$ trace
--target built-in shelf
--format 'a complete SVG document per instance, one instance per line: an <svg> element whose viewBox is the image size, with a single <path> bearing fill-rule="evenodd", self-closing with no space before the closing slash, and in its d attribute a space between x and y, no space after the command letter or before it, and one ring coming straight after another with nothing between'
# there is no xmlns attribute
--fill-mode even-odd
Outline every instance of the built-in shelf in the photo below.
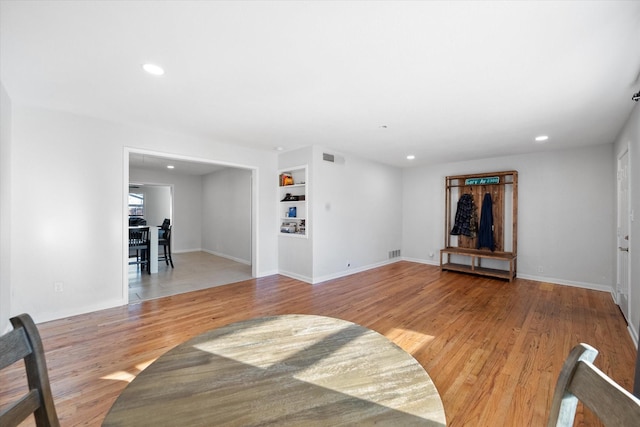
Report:
<svg viewBox="0 0 640 427"><path fill-rule="evenodd" d="M307 188L307 170L306 166L301 166L295 168L279 171L279 189L278 196L280 231L280 235L291 237L307 237L309 225L307 215L308 209Z"/></svg>

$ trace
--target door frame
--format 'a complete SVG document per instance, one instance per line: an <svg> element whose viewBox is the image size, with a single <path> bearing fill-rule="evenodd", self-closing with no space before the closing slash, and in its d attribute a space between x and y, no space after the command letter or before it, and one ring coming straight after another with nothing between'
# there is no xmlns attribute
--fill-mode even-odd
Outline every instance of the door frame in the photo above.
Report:
<svg viewBox="0 0 640 427"><path fill-rule="evenodd" d="M629 261L629 255L627 255L626 271L621 271L621 253L620 249L622 236L621 231L622 221L626 222L627 235L630 235L631 221L630 213L631 211L631 203L630 158L630 148L628 144L617 154L616 177L616 196L617 206L616 210L617 214L616 219L616 276L615 301L619 306L627 324L630 325L631 315L631 303L630 299L631 287L631 264ZM626 283L627 307L621 305L620 291L621 287L621 277L626 276ZM621 212L622 208L621 191L621 179L625 179L627 188L626 205L627 209L626 212ZM624 156L627 156L627 169L625 177L621 177L621 161ZM627 247L631 246L628 242Z"/></svg>
<svg viewBox="0 0 640 427"><path fill-rule="evenodd" d="M122 240L122 298L125 306L129 304L129 292L128 269L124 267L128 264L128 205L129 183L129 154L134 153L175 160L185 161L189 162L206 163L247 170L251 171L251 186L250 190L251 196L251 230L250 234L251 242L251 271L252 277L257 277L258 267L258 259L257 255L258 251L258 188L259 183L258 168L246 165L220 161L198 157L187 156L175 153L169 153L124 146L123 153L122 212L123 223ZM174 194L172 194L172 214L174 213L173 206L173 198Z"/></svg>

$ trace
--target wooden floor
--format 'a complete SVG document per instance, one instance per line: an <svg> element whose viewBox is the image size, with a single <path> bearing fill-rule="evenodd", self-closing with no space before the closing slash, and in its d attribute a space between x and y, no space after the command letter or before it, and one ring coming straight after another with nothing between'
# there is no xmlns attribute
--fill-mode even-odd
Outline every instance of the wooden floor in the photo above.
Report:
<svg viewBox="0 0 640 427"><path fill-rule="evenodd" d="M512 283L450 272L441 273L437 267L407 262L398 263L313 286L278 275L149 301L38 325L44 340L55 402L63 426L99 426L111 405L129 381L157 357L178 344L204 331L247 318L286 313L320 314L352 321L382 333L416 358L428 372L439 390L450 426L545 426L556 379L564 359L575 344L585 341L601 351L595 364L629 391L632 387L636 351L619 310L608 293L518 279ZM0 406L15 392L19 369L0 375ZM592 415L579 406L576 420L584 425L599 425Z"/></svg>

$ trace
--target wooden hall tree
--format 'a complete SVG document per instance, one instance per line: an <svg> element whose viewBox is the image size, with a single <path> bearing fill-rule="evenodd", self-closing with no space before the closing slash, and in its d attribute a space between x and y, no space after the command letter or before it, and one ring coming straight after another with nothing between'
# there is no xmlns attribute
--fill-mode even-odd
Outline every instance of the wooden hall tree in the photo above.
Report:
<svg viewBox="0 0 640 427"><path fill-rule="evenodd" d="M470 273L508 279L510 282L516 277L517 240L518 171L497 172L450 176L446 177L445 188L446 199L445 204L445 246L440 252L440 269ZM478 225L482 220L482 204L488 193L492 203L490 214L492 214L491 234L494 246L491 248L478 246ZM466 209L466 212L458 213L458 209ZM452 231L458 234L452 236Z"/></svg>

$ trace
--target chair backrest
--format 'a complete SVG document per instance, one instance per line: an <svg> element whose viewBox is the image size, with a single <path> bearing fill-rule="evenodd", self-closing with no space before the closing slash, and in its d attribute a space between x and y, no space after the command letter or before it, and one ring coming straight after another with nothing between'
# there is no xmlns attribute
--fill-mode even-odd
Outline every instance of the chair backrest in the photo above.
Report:
<svg viewBox="0 0 640 427"><path fill-rule="evenodd" d="M161 228L163 230L167 230L170 226L170 219L165 218L162 223Z"/></svg>
<svg viewBox="0 0 640 427"><path fill-rule="evenodd" d="M129 226L137 226L146 225L147 223L145 219L141 217L129 217Z"/></svg>
<svg viewBox="0 0 640 427"><path fill-rule="evenodd" d="M170 242L171 236L172 226L168 226L168 227L164 232L162 238L168 242Z"/></svg>
<svg viewBox="0 0 640 427"><path fill-rule="evenodd" d="M149 227L141 227L137 228L129 228L129 247L135 247L148 244L150 239L149 232Z"/></svg>
<svg viewBox="0 0 640 427"><path fill-rule="evenodd" d="M59 422L53 401L42 343L39 333L31 317L27 314L22 314L10 319L14 329L6 334L0 337L0 369L3 369L19 361L24 360L29 391L18 400L7 407L0 414L0 425L8 427L16 426L33 413L37 426L41 427L48 426L59 426Z"/></svg>
<svg viewBox="0 0 640 427"><path fill-rule="evenodd" d="M637 427L640 423L640 400L615 382L592 364L598 353L596 349L586 344L582 343L573 348L562 368L555 390L548 422L548 427L568 427L573 426L578 400L591 410L606 426L632 426Z"/></svg>

